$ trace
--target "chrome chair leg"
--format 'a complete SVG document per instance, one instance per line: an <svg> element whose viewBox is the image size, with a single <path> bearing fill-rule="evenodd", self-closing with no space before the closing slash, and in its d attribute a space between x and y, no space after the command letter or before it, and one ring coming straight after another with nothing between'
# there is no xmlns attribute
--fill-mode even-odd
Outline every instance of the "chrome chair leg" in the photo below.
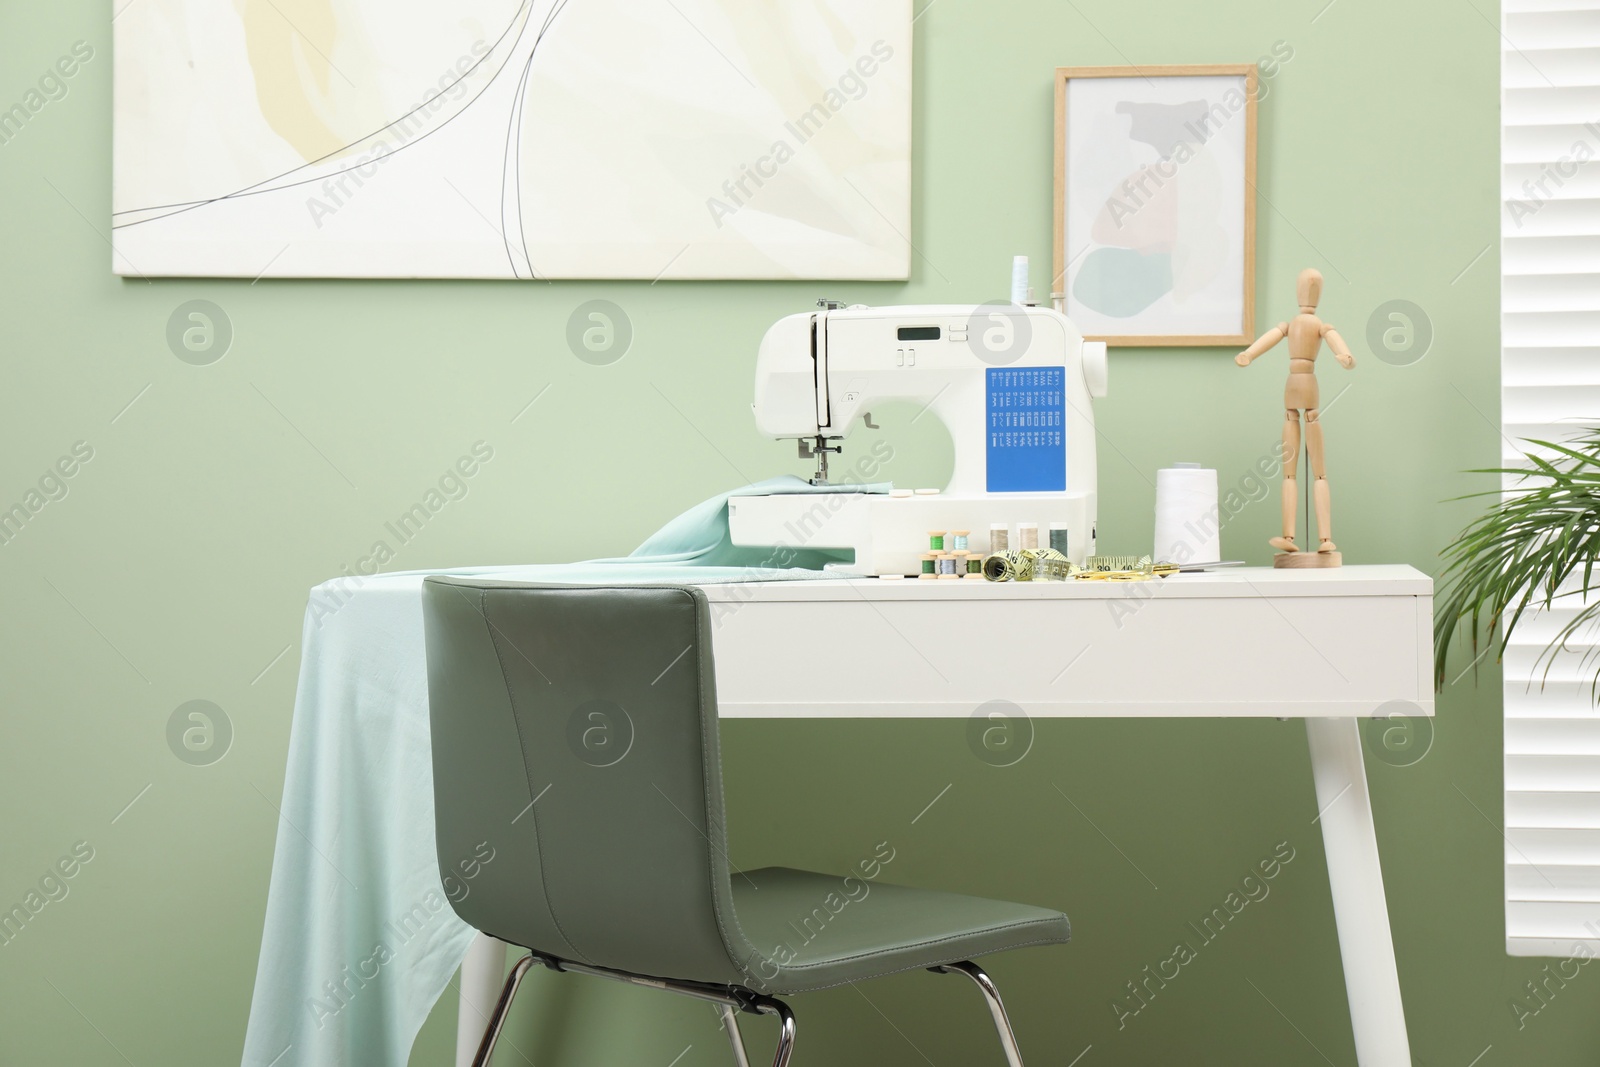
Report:
<svg viewBox="0 0 1600 1067"><path fill-rule="evenodd" d="M768 996L754 995L747 991L698 983L666 980L557 959L534 952L519 960L508 977L472 1066L487 1067L511 1003L524 976L534 963L541 963L553 970L591 975L672 992L713 1002L719 1005L739 1067L749 1066L734 1013L735 1008L778 1016L780 1031L773 1067L787 1067L794 1047L796 1028L793 1014L784 1003Z"/></svg>
<svg viewBox="0 0 1600 1067"><path fill-rule="evenodd" d="M510 1006L523 979L536 959L531 954L520 959L508 976L473 1061L473 1067L488 1067L495 1047L509 1011Z"/></svg>
<svg viewBox="0 0 1600 1067"><path fill-rule="evenodd" d="M997 988L984 971L970 961L964 961L930 969L940 973L961 973L971 979L981 990L987 1003L1009 1067L1023 1067L1015 1036Z"/></svg>
<svg viewBox="0 0 1600 1067"><path fill-rule="evenodd" d="M787 1067L795 1045L796 1028L794 1016L788 1007L782 1002L769 997L763 997L756 1001L756 1009L764 1014L778 1015L780 1023L780 1032L773 1067Z"/></svg>
<svg viewBox="0 0 1600 1067"><path fill-rule="evenodd" d="M719 1005L722 1022L732 1048L737 1067L750 1067L747 1054L737 1020L735 1009L726 1002Z"/></svg>

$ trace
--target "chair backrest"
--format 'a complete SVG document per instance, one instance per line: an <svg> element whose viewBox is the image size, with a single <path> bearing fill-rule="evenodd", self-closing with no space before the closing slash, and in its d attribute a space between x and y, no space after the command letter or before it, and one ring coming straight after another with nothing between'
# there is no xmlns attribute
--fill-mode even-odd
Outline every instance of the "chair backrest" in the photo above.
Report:
<svg viewBox="0 0 1600 1067"><path fill-rule="evenodd" d="M429 577L423 590L438 855L448 897L462 920L496 937L558 957L643 975L745 985L753 950L733 925L708 610L704 594L692 587L518 584L468 578Z"/></svg>

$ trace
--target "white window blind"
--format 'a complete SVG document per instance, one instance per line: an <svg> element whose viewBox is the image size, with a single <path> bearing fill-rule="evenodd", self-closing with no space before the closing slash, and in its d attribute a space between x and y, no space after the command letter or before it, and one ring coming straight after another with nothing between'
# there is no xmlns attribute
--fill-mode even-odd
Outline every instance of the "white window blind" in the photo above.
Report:
<svg viewBox="0 0 1600 1067"><path fill-rule="evenodd" d="M1526 438L1560 441L1572 438L1586 425L1600 425L1600 0L1504 0L1502 53L1502 452L1508 466L1522 465L1518 448ZM1504 789L1507 948L1511 955L1571 957L1579 942L1600 950L1600 718L1589 689L1595 662L1584 665L1582 653L1600 643L1593 634L1551 663L1540 658L1543 647L1582 604L1576 603L1523 620L1507 650L1504 669Z"/></svg>

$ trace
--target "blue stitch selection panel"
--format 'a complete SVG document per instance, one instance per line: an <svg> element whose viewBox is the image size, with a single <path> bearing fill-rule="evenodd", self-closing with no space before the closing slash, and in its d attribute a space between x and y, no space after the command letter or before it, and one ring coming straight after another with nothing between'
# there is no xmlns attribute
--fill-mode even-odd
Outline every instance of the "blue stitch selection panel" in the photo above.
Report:
<svg viewBox="0 0 1600 1067"><path fill-rule="evenodd" d="M1064 367L987 368L987 447L986 483L988 492L1031 492L1064 491L1066 487L1065 461L1066 457L1064 414Z"/></svg>

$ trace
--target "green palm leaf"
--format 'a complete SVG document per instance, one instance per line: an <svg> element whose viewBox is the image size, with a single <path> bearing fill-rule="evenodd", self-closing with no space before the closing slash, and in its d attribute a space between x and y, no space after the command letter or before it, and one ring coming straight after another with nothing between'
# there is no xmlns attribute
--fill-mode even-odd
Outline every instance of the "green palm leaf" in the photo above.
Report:
<svg viewBox="0 0 1600 1067"><path fill-rule="evenodd" d="M1435 607L1434 665L1436 686L1443 688L1450 646L1465 634L1476 664L1481 657L1480 643L1498 641L1500 655L1528 608L1550 608L1566 598L1586 599L1600 551L1600 429L1590 429L1569 445L1535 440L1528 443L1549 451L1549 457L1527 454L1528 467L1486 469L1473 472L1516 477L1512 490L1470 494L1498 498L1441 553L1446 562ZM1541 653L1546 678L1558 652L1573 651L1568 642L1594 625L1600 610L1600 600L1585 604ZM1587 667L1600 649L1590 647L1580 662ZM1600 676L1597 672L1590 692L1600 700ZM1560 591L1575 575L1581 579L1565 592Z"/></svg>

